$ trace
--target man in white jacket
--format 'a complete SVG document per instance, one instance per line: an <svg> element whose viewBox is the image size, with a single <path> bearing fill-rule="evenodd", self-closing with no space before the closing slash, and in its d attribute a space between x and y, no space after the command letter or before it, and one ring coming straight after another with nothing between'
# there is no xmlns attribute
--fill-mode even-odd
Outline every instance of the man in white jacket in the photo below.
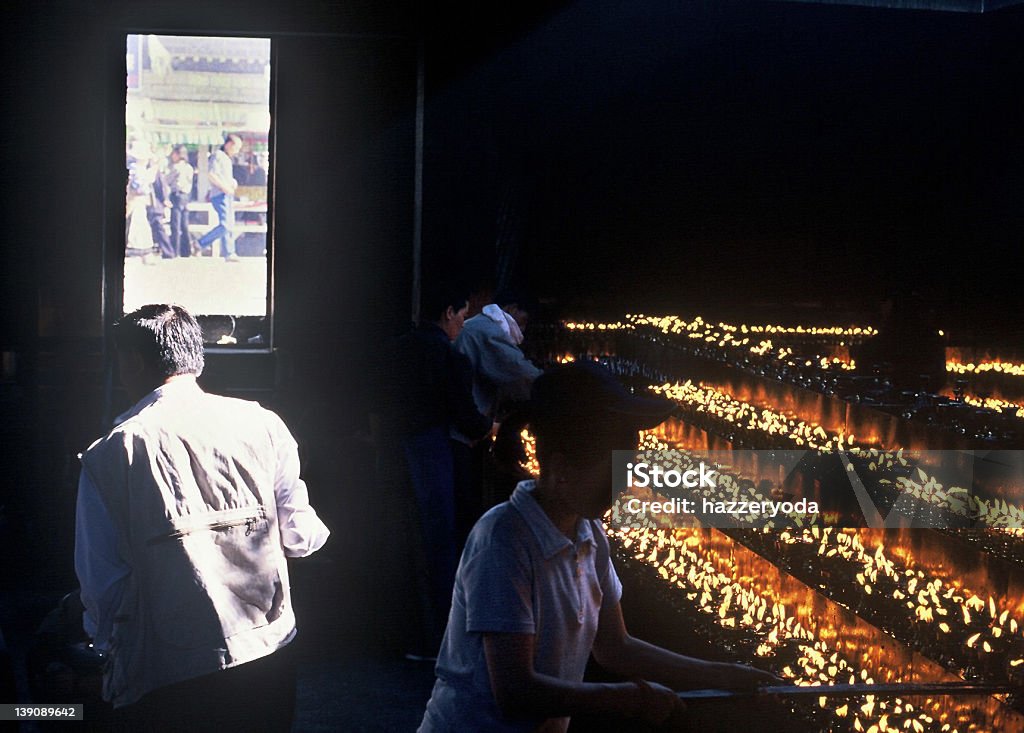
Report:
<svg viewBox="0 0 1024 733"><path fill-rule="evenodd" d="M196 382L204 366L202 333L195 319L180 305L148 305L122 318L115 331L121 379L136 405L117 418L113 431L93 444L83 456L77 504L75 563L85 609L84 624L96 647L107 654L103 694L129 723L170 730L289 730L294 706L294 667L283 650L297 634L285 558L310 555L326 542L329 532L309 503L306 487L300 478L296 443L279 417L255 403L205 393Z"/></svg>

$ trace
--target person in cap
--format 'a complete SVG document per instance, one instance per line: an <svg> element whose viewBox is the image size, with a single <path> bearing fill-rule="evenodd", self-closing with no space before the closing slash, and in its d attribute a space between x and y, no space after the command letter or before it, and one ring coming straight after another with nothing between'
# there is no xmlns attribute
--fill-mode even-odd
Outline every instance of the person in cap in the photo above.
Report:
<svg viewBox="0 0 1024 733"><path fill-rule="evenodd" d="M510 499L487 512L471 531L458 568L449 621L436 668L437 678L419 730L425 733L437 731L565 731L573 714L611 714L659 724L682 711L682 704L670 689L691 686L746 687L776 681L774 675L749 667L685 657L634 638L627 632L619 603L622 589L610 557L609 543L600 520L611 505L612 450L636 449L638 430L657 426L674 408L669 401L630 395L606 369L588 362L553 367L534 382L529 409L540 468L539 479L519 482ZM609 672L637 682L609 683L582 682L590 654Z"/></svg>

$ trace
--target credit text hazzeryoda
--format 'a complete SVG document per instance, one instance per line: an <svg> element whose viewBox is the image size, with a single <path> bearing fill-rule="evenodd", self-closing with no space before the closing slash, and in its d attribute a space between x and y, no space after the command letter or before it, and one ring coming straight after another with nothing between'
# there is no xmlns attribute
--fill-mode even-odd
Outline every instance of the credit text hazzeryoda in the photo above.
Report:
<svg viewBox="0 0 1024 733"><path fill-rule="evenodd" d="M665 469L660 466L641 462L627 465L627 488L715 488L716 471L708 470L705 462L700 462L697 468L681 471L673 469ZM817 502L801 499L795 502L785 501L715 501L702 496L700 511L706 514L754 514L775 517L780 514L787 515L794 513L805 514L817 514L819 510ZM697 503L689 499L674 498L658 502L642 501L633 497L626 502L624 508L629 513L640 513L693 514L697 509Z"/></svg>

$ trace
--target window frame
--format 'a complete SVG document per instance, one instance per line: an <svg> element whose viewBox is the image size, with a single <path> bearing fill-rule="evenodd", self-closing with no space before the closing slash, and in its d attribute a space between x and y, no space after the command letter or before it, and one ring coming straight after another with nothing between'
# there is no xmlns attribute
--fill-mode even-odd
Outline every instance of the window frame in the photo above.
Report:
<svg viewBox="0 0 1024 733"><path fill-rule="evenodd" d="M266 319L264 344L256 345L242 343L234 345L205 342L204 347L207 354L221 355L268 354L275 352L277 335L275 306L276 292L276 218L277 104L279 43L275 34L255 31L243 32L186 28L169 29L122 27L111 33L110 79L117 78L116 92L108 97L105 143L108 148L105 155L106 231L103 237L105 253L103 260L103 320L108 337L114 323L124 315L125 237L124 227L125 181L124 151L127 145L125 113L127 101L127 42L130 35L159 35L267 39L270 44L270 70L268 108L270 119L268 134L267 206L265 316L236 316L229 314L208 314L212 317Z"/></svg>

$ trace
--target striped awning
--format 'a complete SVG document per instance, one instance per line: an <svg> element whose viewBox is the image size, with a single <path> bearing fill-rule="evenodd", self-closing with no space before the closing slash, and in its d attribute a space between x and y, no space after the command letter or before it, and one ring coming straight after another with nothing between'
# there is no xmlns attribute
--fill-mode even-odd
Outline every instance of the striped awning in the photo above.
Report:
<svg viewBox="0 0 1024 733"><path fill-rule="evenodd" d="M265 105L230 102L210 102L140 98L129 98L126 110L126 124L138 135L155 144L193 144L218 145L223 142L225 134L231 132L248 133L252 136L265 138L270 126L270 115Z"/></svg>

